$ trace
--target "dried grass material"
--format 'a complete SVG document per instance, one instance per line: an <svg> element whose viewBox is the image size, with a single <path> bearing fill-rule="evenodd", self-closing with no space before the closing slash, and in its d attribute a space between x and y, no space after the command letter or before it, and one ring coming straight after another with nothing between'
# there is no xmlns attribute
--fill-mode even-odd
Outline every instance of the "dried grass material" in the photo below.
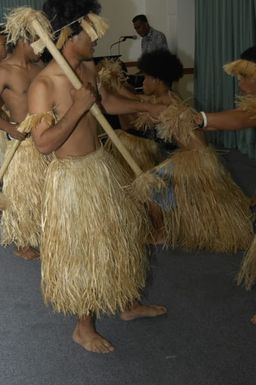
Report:
<svg viewBox="0 0 256 385"><path fill-rule="evenodd" d="M237 281L239 285L243 284L247 290L249 290L255 285L256 281L256 237L255 235L250 246L247 252L243 258L238 277Z"/></svg>
<svg viewBox="0 0 256 385"><path fill-rule="evenodd" d="M232 179L219 160L214 149L208 147L200 150L177 150L170 159L173 164L173 169L172 184L174 191L176 204L176 208L165 214L165 224L168 237L166 242L173 247L182 247L186 249L205 249L220 252L234 252L247 249L252 239L252 225L250 219L249 200L235 183Z"/></svg>
<svg viewBox="0 0 256 385"><path fill-rule="evenodd" d="M134 191L134 195L137 196L137 199L144 203L150 203L152 200L152 196L154 191L161 191L166 189L166 184L162 177L159 176L151 171L148 171L138 176L133 182L132 186Z"/></svg>
<svg viewBox="0 0 256 385"><path fill-rule="evenodd" d="M196 113L194 110L183 103L176 103L168 106L168 108L161 113L159 118L160 122L158 126L157 125L158 136L166 141L176 140L181 144L185 146L189 144L193 130L198 128L194 122Z"/></svg>
<svg viewBox="0 0 256 385"><path fill-rule="evenodd" d="M1 244L6 245L14 242L18 248L29 246L38 247L41 228L41 198L45 174L48 163L45 157L40 154L35 147L30 137L21 143L12 160L12 162L5 175L3 181L3 192L8 197L10 204L7 209L2 213L2 224ZM5 155L8 156L8 147ZM12 142L7 146L11 148Z"/></svg>
<svg viewBox="0 0 256 385"><path fill-rule="evenodd" d="M181 98L175 93L171 91L168 91L168 94L163 96L149 95L140 95L140 100L141 102L145 102L153 104L160 104L168 106L170 105L174 106L185 105ZM133 123L134 127L138 129L139 130L149 130L155 128L158 123L159 125L159 118L152 117L149 113L138 113L136 119L134 119Z"/></svg>
<svg viewBox="0 0 256 385"><path fill-rule="evenodd" d="M4 32L7 36L7 44L11 43L15 45L20 38L24 41L32 42L38 39L38 37L32 25L32 21L36 18L46 32L51 38L51 26L49 21L42 11L35 10L29 7L19 7L11 10L8 15L5 16L6 21L5 24L5 28Z"/></svg>
<svg viewBox="0 0 256 385"><path fill-rule="evenodd" d="M81 18L80 21L81 26L84 31L88 34L92 42L95 41L104 36L109 26L106 20L100 16L93 13L89 13L85 18Z"/></svg>
<svg viewBox="0 0 256 385"><path fill-rule="evenodd" d="M143 131L149 130L154 128L159 121L159 120L151 116L148 112L143 112L145 113L137 113L136 117L132 122L133 127L139 130L145 130ZM152 95L148 96L149 95L140 95L140 100L143 104L145 102L153 104L157 104L157 100L156 96Z"/></svg>
<svg viewBox="0 0 256 385"><path fill-rule="evenodd" d="M146 171L152 168L161 161L162 156L159 144L151 140L142 138L129 134L122 130L115 130L115 132L121 141L128 151L132 154L133 158L139 167L144 171ZM124 167L131 176L134 176L134 173L116 147L110 139L108 139L105 145L105 149L113 155L116 160Z"/></svg>
<svg viewBox="0 0 256 385"><path fill-rule="evenodd" d="M49 127L54 124L57 120L57 118L54 111L50 111L48 112L32 114L28 114L21 124L19 125L19 129L21 132L30 133L33 128L34 128L44 120L45 122Z"/></svg>
<svg viewBox="0 0 256 385"><path fill-rule="evenodd" d="M109 27L108 21L104 18L98 15L91 12L86 17L90 20L94 27L97 33L98 37L98 38L102 38L105 34Z"/></svg>
<svg viewBox="0 0 256 385"><path fill-rule="evenodd" d="M225 72L229 75L237 76L238 77L256 77L256 63L242 59L240 59L224 65L223 67Z"/></svg>
<svg viewBox="0 0 256 385"><path fill-rule="evenodd" d="M0 165L2 165L4 159L7 146L8 138L7 140L6 132L0 130ZM9 121L9 117L7 113L2 109L0 109L0 115L1 119L3 119L7 121Z"/></svg>
<svg viewBox="0 0 256 385"><path fill-rule="evenodd" d="M153 117L148 113L138 113L136 118L132 123L135 128L139 130L145 130L145 131L153 129L157 124L159 121L159 120Z"/></svg>
<svg viewBox="0 0 256 385"><path fill-rule="evenodd" d="M41 246L42 274L42 287L45 303L51 303L56 311L74 314L80 317L94 313L98 316L102 313L113 314L117 311L124 310L127 306L140 297L140 291L144 287L147 262L144 247L148 233L148 220L143 207L136 202L123 187L127 180L127 175L110 154L101 148L88 156L53 160L48 169L44 193L42 241Z"/></svg>
<svg viewBox="0 0 256 385"><path fill-rule="evenodd" d="M9 207L10 203L9 199L1 192L0 193L0 207L1 211L5 210Z"/></svg>
<svg viewBox="0 0 256 385"><path fill-rule="evenodd" d="M56 48L60 50L61 49L62 49L67 40L72 34L72 29L68 26L64 26L66 27L63 27L59 35L59 37L56 44Z"/></svg>
<svg viewBox="0 0 256 385"><path fill-rule="evenodd" d="M98 35L94 27L90 21L89 22L88 18L84 18L86 19L81 19L80 22L81 28L87 33L91 40L91 42L94 42L98 40Z"/></svg>
<svg viewBox="0 0 256 385"><path fill-rule="evenodd" d="M120 62L114 60L105 59L101 61L97 64L98 77L101 85L107 90L111 93L118 93L120 89L126 82L127 78L124 73L121 66Z"/></svg>
<svg viewBox="0 0 256 385"><path fill-rule="evenodd" d="M243 110L253 114L251 118L255 118L256 114L256 96L254 95L248 95L244 96L238 97L236 101L237 107Z"/></svg>
<svg viewBox="0 0 256 385"><path fill-rule="evenodd" d="M4 158L5 156L7 145L8 140L7 139L6 133L4 131L0 130L0 165L4 164L3 163Z"/></svg>
<svg viewBox="0 0 256 385"><path fill-rule="evenodd" d="M41 38L37 40L31 44L31 46L35 54L38 55L42 53L46 47L44 42Z"/></svg>

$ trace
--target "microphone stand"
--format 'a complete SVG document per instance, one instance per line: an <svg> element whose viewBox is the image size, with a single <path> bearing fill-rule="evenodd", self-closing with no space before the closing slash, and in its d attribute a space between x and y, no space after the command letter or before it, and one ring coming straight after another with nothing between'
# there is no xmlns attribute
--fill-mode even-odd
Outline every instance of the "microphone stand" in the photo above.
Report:
<svg viewBox="0 0 256 385"><path fill-rule="evenodd" d="M117 40L119 41L117 41L112 44L111 43L110 50L110 55L112 55L112 50L113 46L118 45L118 55L120 55L120 43L125 41L126 39L123 37L122 37Z"/></svg>

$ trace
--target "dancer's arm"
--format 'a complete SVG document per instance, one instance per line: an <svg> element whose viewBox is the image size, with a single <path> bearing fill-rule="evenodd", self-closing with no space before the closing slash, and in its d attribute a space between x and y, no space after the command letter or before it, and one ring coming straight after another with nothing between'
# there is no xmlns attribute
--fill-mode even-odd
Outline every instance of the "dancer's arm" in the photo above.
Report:
<svg viewBox="0 0 256 385"><path fill-rule="evenodd" d="M225 130L238 130L252 127L256 127L256 111L255 114L238 109L234 109L232 110L228 110L220 112L205 113L206 121L207 125L202 128L206 131ZM202 114L200 112L196 119L196 123L200 126L204 123Z"/></svg>

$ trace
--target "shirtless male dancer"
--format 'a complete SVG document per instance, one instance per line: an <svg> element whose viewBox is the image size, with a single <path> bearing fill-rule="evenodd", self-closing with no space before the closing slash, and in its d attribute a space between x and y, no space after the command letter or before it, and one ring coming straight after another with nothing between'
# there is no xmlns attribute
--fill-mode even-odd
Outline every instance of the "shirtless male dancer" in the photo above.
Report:
<svg viewBox="0 0 256 385"><path fill-rule="evenodd" d="M39 56L35 54L31 46L32 41L27 38L26 28L18 20L16 24L13 20L19 13L20 7L17 13L13 10L6 16L7 20L6 25L6 33L7 43L11 50L11 52L8 57L0 62L0 92L1 98L10 117L9 122L0 117L0 128L8 134L10 139L16 139L20 141L24 140L27 135L16 130L25 118L28 112L27 97L27 92L30 84L37 74L42 70L43 66ZM7 224L4 218L7 213L3 213L2 232L2 240L5 245L13 241L17 245L17 250L16 254L26 259L32 259L38 256L38 251L29 245L20 248L13 236L6 235L5 228ZM11 184L16 184L15 178L12 177ZM17 185L16 188L17 193L22 187ZM5 178L4 177L4 190L6 186ZM9 168L13 167L10 164Z"/></svg>
<svg viewBox="0 0 256 385"><path fill-rule="evenodd" d="M238 108L219 112L201 112L196 119L196 123L200 125L204 131L227 130L239 130L247 128L256 128L256 46L252 46L241 53L240 58L224 66L224 68L228 74L238 77L239 89L241 97L239 100ZM256 234L247 252L244 256L242 261L238 279L239 284L243 283L247 289L251 289L256 284ZM251 199L251 207L255 209L256 201L256 194ZM256 315L255 313L251 319L252 323L256 325Z"/></svg>
<svg viewBox="0 0 256 385"><path fill-rule="evenodd" d="M142 209L140 204L123 191L119 165L99 144L96 129L96 121L89 111L95 100L96 79L89 66L84 65L83 61L91 59L94 52L91 31L96 32L101 19L98 15L101 6L96 0L64 1L60 4L50 0L44 4L43 10L52 22L53 30L61 30L60 34L67 37L61 52L85 86L76 92L56 62L52 60L33 82L29 90L28 101L30 114L35 115L45 113L48 117L51 112L55 120L51 125L43 119L32 131L32 136L39 151L45 154L55 153L54 158L48 167L43 199L41 252L42 272L42 288L45 301L51 303L55 310L76 315L78 319L73 335L73 340L90 352L107 353L114 350L114 346L97 332L95 326L95 316L102 314L113 314L119 310L122 320L131 320L142 317L155 317L166 313L166 307L155 305L141 305L138 301L140 297L139 291L145 286L145 257L144 248L146 240L143 236ZM155 115L163 108L146 103L123 99L104 94L102 102L108 113L128 113L138 111L152 111Z"/></svg>

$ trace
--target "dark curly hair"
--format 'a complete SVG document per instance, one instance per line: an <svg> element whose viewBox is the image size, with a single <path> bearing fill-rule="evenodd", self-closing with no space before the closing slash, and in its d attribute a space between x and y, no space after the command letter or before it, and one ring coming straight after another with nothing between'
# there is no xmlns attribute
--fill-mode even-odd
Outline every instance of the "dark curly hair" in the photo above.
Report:
<svg viewBox="0 0 256 385"><path fill-rule="evenodd" d="M256 46L253 46L249 48L244 51L240 56L241 59L253 62L256 62Z"/></svg>
<svg viewBox="0 0 256 385"><path fill-rule="evenodd" d="M183 66L181 62L177 56L173 54L168 50L159 49L154 51L145 53L139 58L138 63L138 68L143 72L148 75L161 80L169 87L171 88L172 82L180 79L183 75Z"/></svg>
<svg viewBox="0 0 256 385"><path fill-rule="evenodd" d="M97 0L47 0L43 5L43 11L47 16L50 21L54 31L58 30L70 23L91 12L99 14L101 10L101 6ZM70 27L74 30L74 34L78 34L81 30L80 26L76 23Z"/></svg>
<svg viewBox="0 0 256 385"><path fill-rule="evenodd" d="M86 16L90 12L97 14L99 14L101 10L101 6L97 0L46 0L43 5L42 9L50 21L53 29L53 31L59 31L59 32L54 34L54 40L57 40L60 34L60 29L81 17ZM70 26L72 30L72 35L76 35L80 33L82 29L79 23L75 23ZM40 56L44 63L48 63L52 58L52 57L48 50L44 50L43 54Z"/></svg>

